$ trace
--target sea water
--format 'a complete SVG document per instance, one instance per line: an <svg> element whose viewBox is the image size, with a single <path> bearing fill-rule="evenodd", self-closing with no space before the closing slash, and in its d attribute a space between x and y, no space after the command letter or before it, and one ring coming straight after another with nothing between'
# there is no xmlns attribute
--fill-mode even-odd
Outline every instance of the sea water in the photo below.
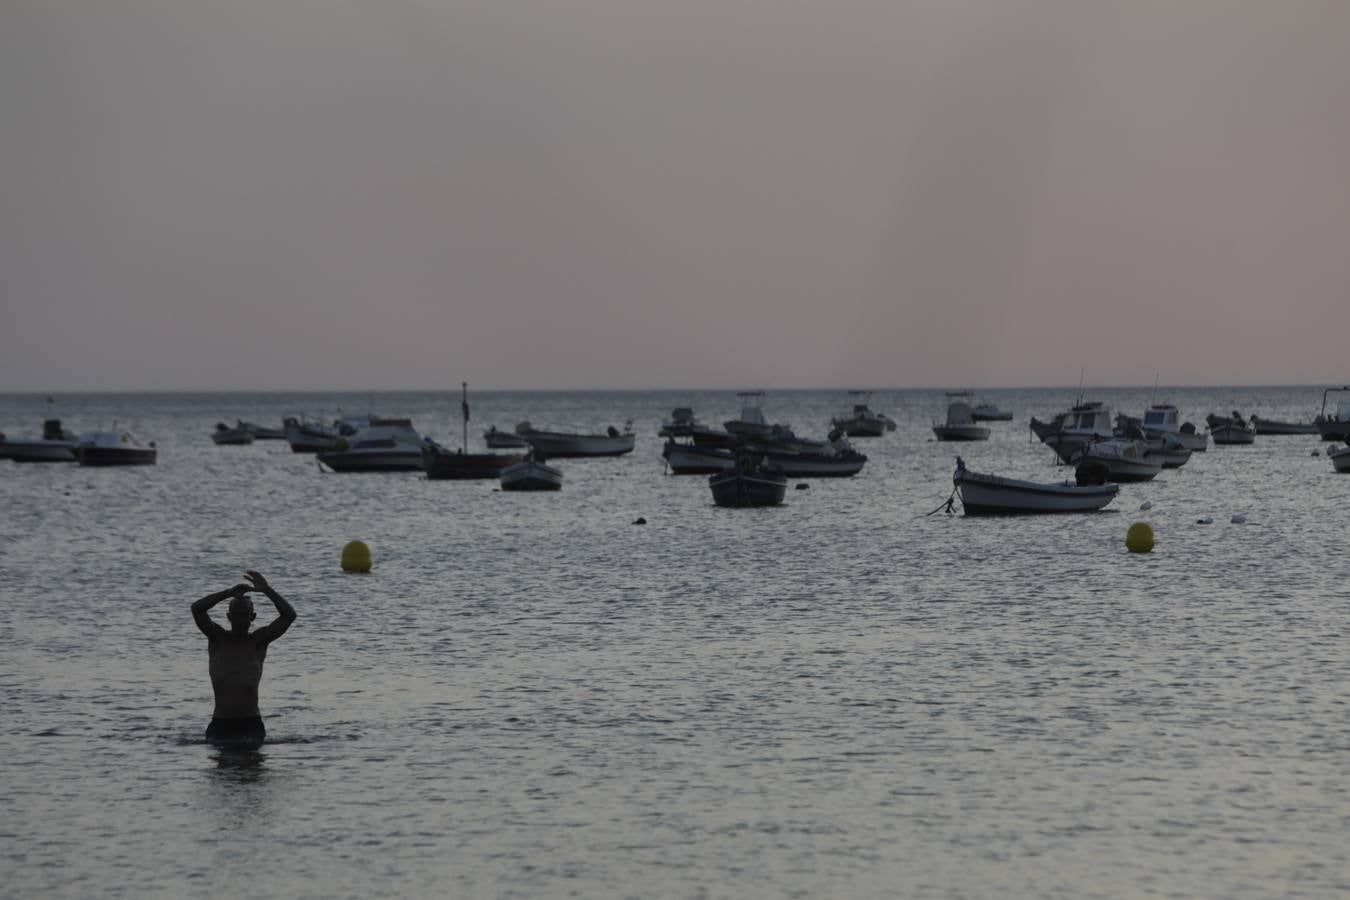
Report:
<svg viewBox="0 0 1350 900"><path fill-rule="evenodd" d="M981 444L936 443L929 426L946 411L941 391L876 391L870 405L900 423L886 438L854 441L870 460L857 478L811 480L776 509L717 509L704 477L666 475L656 429L676 405L715 425L738 414L735 392L480 393L472 395L471 448L487 425L596 430L633 420L637 450L619 459L556 460L566 480L559 493L501 493L493 482L426 481L420 474L330 474L280 441L217 448L208 437L215 422L374 413L410 417L418 429L456 446L461 435L457 393L0 395L0 431L35 434L50 415L78 432L117 425L159 448L157 466L113 469L0 464L0 896L216 897L222 889L285 897L915 897L1326 896L1350 892L1350 610L1345 549L1350 477L1336 475L1317 436L1259 437L1252 447L1214 447L1148 483L1124 486L1106 513L978 520L942 513L958 452L972 470L1050 482L1072 476L1026 427L1069 406L1077 390L991 391L983 397L1017 413ZM270 740L258 754L222 752L202 742L212 706L205 642L188 612L192 600L240 582L245 569L260 569L299 612L295 626L270 649L260 694ZM1167 389L1156 394L1201 426L1209 411L1307 420L1321 408L1321 388ZM764 397L765 416L818 439L850 401L842 391L782 392ZM1086 390L1085 397L1137 415L1156 395L1151 389ZM350 539L367 541L376 560L371 575L343 575L338 557ZM1123 537L1134 520L1152 524L1158 545L1149 556L1127 553ZM259 596L259 625L274 614Z"/></svg>

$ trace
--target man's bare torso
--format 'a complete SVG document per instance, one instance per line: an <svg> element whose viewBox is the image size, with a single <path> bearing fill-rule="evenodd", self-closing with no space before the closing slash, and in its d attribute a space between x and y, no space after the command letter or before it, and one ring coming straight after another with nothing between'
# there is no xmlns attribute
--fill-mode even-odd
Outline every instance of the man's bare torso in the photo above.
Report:
<svg viewBox="0 0 1350 900"><path fill-rule="evenodd" d="M267 642L255 639L256 632L242 636L227 631L208 642L209 670L215 698L214 718L229 719L259 716L258 691L267 650Z"/></svg>

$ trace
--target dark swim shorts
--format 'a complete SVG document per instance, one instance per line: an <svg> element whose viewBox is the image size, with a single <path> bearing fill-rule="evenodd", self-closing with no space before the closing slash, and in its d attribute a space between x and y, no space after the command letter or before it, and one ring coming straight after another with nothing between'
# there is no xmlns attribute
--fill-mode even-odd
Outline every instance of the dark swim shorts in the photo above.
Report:
<svg viewBox="0 0 1350 900"><path fill-rule="evenodd" d="M265 728L261 716L241 718L212 719L206 731L206 740L213 743L233 745L258 745L264 742Z"/></svg>

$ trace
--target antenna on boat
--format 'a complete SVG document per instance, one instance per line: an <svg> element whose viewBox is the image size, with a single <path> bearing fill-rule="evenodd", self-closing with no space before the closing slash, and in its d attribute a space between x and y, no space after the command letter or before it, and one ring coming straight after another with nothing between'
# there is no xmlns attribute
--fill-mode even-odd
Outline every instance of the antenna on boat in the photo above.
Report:
<svg viewBox="0 0 1350 900"><path fill-rule="evenodd" d="M467 425L470 415L469 407L467 401L467 382L462 382L462 403L461 403L463 423L463 434L462 453L467 453Z"/></svg>
<svg viewBox="0 0 1350 900"><path fill-rule="evenodd" d="M1152 400L1150 405L1156 405L1156 397L1158 385L1159 377L1159 373L1155 370L1155 381Z"/></svg>
<svg viewBox="0 0 1350 900"><path fill-rule="evenodd" d="M1083 380L1085 371L1085 367L1080 367L1080 379L1077 399L1075 405L1077 406L1081 406L1083 393Z"/></svg>

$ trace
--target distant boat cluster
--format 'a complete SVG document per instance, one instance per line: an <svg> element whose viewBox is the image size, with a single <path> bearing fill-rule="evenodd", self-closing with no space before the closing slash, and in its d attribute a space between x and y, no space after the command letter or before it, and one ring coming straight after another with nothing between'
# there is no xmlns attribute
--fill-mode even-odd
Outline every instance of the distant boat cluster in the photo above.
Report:
<svg viewBox="0 0 1350 900"><path fill-rule="evenodd" d="M1328 441L1350 441L1350 385L1324 391L1322 412L1310 422L1287 422L1242 415L1238 410L1206 416L1207 432L1184 420L1175 405L1151 404L1141 416L1115 415L1102 403L1080 401L1047 421L1030 418L1030 430L1065 464L1074 466L1074 481L1040 483L971 472L959 457L953 481L967 515L1100 510L1116 495L1120 483L1152 480L1164 469L1180 467L1211 445L1251 445L1258 436L1317 435ZM603 433L538 429L525 420L507 431L490 426L482 435L490 452L468 452L468 384L462 385L463 443L454 450L418 433L409 419L373 416L347 417L324 423L286 416L278 429L244 421L217 423L209 435L217 446L250 445L259 440L285 440L293 452L314 454L332 472L423 471L428 479L497 479L504 491L560 490L565 475L551 460L584 457L612 457L631 453L637 444L630 420L622 431L612 426ZM848 410L832 418L825 439L800 438L788 424L768 421L763 411L764 392L742 392L740 415L715 428L699 421L690 407L677 407L659 429L666 468L672 475L707 475L714 503L724 506L769 506L783 502L788 479L853 477L863 470L869 457L854 448L849 438L880 438L897 429L896 421L871 409L869 391L850 391ZM83 466L154 465L159 453L153 442L142 444L125 430L96 431L76 436L57 419L46 420L40 438L8 438L0 433L0 457L19 462L74 462ZM932 423L938 441L984 441L991 436L990 422L1010 421L1014 414L991 403L975 403L969 391L948 392L946 418ZM1350 472L1350 445L1328 451L1335 472ZM1333 394L1339 395L1332 412L1326 410Z"/></svg>

